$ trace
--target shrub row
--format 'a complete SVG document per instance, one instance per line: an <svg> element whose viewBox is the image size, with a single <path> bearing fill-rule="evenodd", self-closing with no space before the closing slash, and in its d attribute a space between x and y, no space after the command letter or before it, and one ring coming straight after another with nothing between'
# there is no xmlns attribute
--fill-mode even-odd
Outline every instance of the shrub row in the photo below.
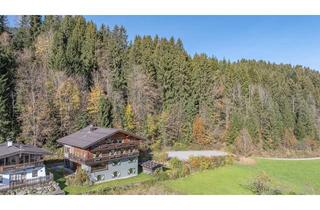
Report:
<svg viewBox="0 0 320 210"><path fill-rule="evenodd" d="M211 157L206 157L202 156L196 157L190 157L187 162L190 166L191 170L194 171L212 169L226 165L230 165L233 164L233 157L229 155L230 156Z"/></svg>

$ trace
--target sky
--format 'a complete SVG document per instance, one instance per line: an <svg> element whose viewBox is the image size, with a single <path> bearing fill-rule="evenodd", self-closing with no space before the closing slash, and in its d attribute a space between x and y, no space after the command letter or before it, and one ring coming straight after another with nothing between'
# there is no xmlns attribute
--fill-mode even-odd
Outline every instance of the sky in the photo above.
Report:
<svg viewBox="0 0 320 210"><path fill-rule="evenodd" d="M123 25L127 30L128 38L130 42L136 35L157 35L169 38L172 36L181 39L187 52L191 55L198 53L202 53L222 59L224 58L231 61L235 61L242 58L249 59L264 60L272 62L306 66L316 70L320 70L320 16L84 16L88 20L92 20L99 26L103 23L112 27L115 25ZM10 23L14 23L16 18L11 16L9 19Z"/></svg>

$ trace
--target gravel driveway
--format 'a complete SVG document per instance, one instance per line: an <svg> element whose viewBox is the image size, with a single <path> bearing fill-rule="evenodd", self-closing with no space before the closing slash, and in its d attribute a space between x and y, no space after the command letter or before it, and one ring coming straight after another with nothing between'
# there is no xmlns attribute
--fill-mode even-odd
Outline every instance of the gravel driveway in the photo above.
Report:
<svg viewBox="0 0 320 210"><path fill-rule="evenodd" d="M212 150L202 150L198 151L194 150L190 150L188 151L169 151L168 154L168 158L173 158L175 157L179 159L184 161L189 159L189 157L194 156L202 156L209 157L226 156L227 154L227 153L222 151Z"/></svg>

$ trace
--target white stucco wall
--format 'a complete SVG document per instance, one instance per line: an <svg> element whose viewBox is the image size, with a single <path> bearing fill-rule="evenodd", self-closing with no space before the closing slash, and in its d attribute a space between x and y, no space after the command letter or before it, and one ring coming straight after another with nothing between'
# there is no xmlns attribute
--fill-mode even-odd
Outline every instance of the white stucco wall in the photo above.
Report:
<svg viewBox="0 0 320 210"><path fill-rule="evenodd" d="M46 175L45 171L45 167L40 167L38 168L33 168L25 170L27 172L26 177L27 181L29 179L39 178L40 177L44 177ZM32 177L32 172L33 170L37 170L38 172L37 174L39 175L36 177Z"/></svg>
<svg viewBox="0 0 320 210"><path fill-rule="evenodd" d="M3 178L3 181L1 185L0 183L0 186L7 185L9 184L9 174L1 174Z"/></svg>
<svg viewBox="0 0 320 210"><path fill-rule="evenodd" d="M44 165L43 167L31 168L23 170L20 170L13 173L13 172L4 173L0 174L3 176L3 182L0 186L5 185L9 185L10 181L10 174L17 174L25 172L26 174L26 179L28 180L46 176L46 171ZM37 177L32 177L32 172L33 170L37 170Z"/></svg>
<svg viewBox="0 0 320 210"><path fill-rule="evenodd" d="M99 175L103 177L103 178L100 182L113 180L118 179L126 178L130 177L137 176L138 172L138 157L135 157L131 163L128 159L128 158L120 160L119 159L120 163L119 165L113 165L112 163L113 161L108 162L107 165L108 165L106 170L99 171L93 172L89 174L90 180L94 182L97 182L97 176ZM119 176L117 177L113 177L112 175L115 171L119 172ZM131 168L133 168L135 172L131 174L128 174L128 170Z"/></svg>

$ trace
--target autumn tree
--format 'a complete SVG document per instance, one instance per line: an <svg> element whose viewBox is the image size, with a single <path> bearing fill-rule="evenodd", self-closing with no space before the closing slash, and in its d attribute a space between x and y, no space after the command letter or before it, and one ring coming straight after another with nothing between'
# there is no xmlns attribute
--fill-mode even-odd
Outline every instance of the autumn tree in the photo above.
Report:
<svg viewBox="0 0 320 210"><path fill-rule="evenodd" d="M193 123L193 136L195 143L199 144L204 145L210 144L210 139L209 139L207 134L206 133L205 126L201 117L200 116L196 116Z"/></svg>
<svg viewBox="0 0 320 210"><path fill-rule="evenodd" d="M80 106L81 99L80 95L80 91L77 84L73 80L69 79L67 79L59 85L55 98L56 98L56 106L58 107L59 111L59 117L61 121L61 131L64 133L70 133L74 130L72 126L74 122L77 117Z"/></svg>
<svg viewBox="0 0 320 210"><path fill-rule="evenodd" d="M128 103L125 109L124 118L124 126L127 130L132 131L134 131L136 127L135 123L134 114L133 109L132 111L132 106L129 104Z"/></svg>

